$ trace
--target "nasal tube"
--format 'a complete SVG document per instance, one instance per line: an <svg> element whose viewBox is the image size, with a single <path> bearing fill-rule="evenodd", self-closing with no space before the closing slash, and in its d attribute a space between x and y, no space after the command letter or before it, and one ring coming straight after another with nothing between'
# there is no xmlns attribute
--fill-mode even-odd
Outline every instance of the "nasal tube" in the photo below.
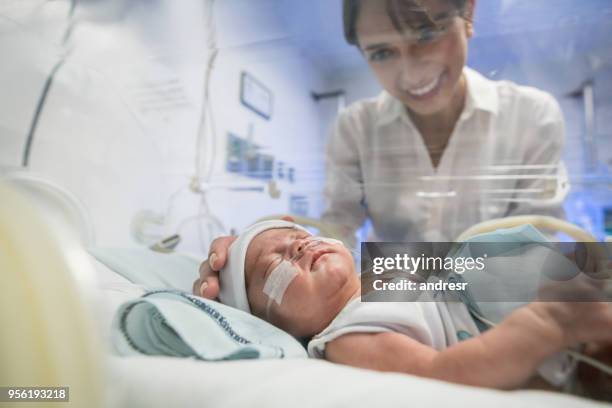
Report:
<svg viewBox="0 0 612 408"><path fill-rule="evenodd" d="M266 308L266 319L269 320L271 307L273 300L280 306L285 293L290 284L299 273L299 269L294 265L304 254L307 249L320 245L322 243L326 243L334 245L343 245L341 241L330 238L322 237L309 237L305 246L289 260L284 260L271 271L264 285L263 291L268 297Z"/></svg>

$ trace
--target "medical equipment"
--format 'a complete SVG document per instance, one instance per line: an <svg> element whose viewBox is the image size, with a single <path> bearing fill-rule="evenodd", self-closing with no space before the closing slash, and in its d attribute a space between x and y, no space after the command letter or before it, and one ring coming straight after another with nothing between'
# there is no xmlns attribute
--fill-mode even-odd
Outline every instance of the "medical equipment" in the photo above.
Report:
<svg viewBox="0 0 612 408"><path fill-rule="evenodd" d="M157 242L149 247L152 250L157 252L168 253L172 252L180 242L181 240L179 235L176 234L161 240Z"/></svg>
<svg viewBox="0 0 612 408"><path fill-rule="evenodd" d="M164 213L157 213L147 210L139 211L133 219L131 227L132 235L137 241L153 248L163 250L157 243L170 238L176 235L180 238L184 228L190 224L197 223L197 238L199 242L200 251L206 253L211 241L216 237L227 233L225 226L219 217L212 213L209 204L209 194L212 189L237 188L241 191L252 186L238 186L232 185L228 187L222 183L211 183L211 177L215 166L217 137L215 120L210 89L216 60L220 53L217 43L217 30L215 22L215 0L206 0L205 4L206 50L206 60L203 74L204 78L201 92L202 102L197 128L195 144L195 157L192 175L177 189L169 195ZM189 192L198 196L197 210L189 215L182 217L177 224L171 222L175 201L183 192ZM259 183L256 187L263 190L263 186Z"/></svg>
<svg viewBox="0 0 612 408"><path fill-rule="evenodd" d="M597 171L599 162L598 157L596 135L596 111L595 101L594 84L592 79L588 79L579 88L571 93L567 96L575 98L581 98L583 103L585 132L583 137L586 150L585 164L587 169L592 172Z"/></svg>
<svg viewBox="0 0 612 408"><path fill-rule="evenodd" d="M31 172L21 171L14 171L0 176L0 180L5 180L17 190L27 195L33 204L40 207L47 214L47 220L55 225L59 225L64 227L68 226L70 232L74 234L85 247L93 245L95 241L94 227L87 209L77 197L69 191L55 182L46 177Z"/></svg>
<svg viewBox="0 0 612 408"><path fill-rule="evenodd" d="M201 188L202 183L209 183L214 167L215 154L211 155L207 163L202 157L202 148L207 147L206 152L216 152L216 129L210 91L211 76L214 69L214 65L219 53L216 42L216 31L214 14L215 0L208 0L206 27L208 27L208 58L206 66L200 122L196 142L195 175L190 185L191 191L201 195L198 214L187 220L198 220L199 224L198 232L201 247L204 252L210 241L225 229L219 219L211 213L207 200L207 190ZM203 228L208 228L208 241L204 237ZM205 146L208 140L209 146Z"/></svg>
<svg viewBox="0 0 612 408"><path fill-rule="evenodd" d="M549 206L562 205L570 191L571 187L568 177L567 170L565 166L562 164L556 168L556 176L554 180L550 185L551 185L550 191L552 194L550 198L542 198L529 201L534 208L545 208Z"/></svg>
<svg viewBox="0 0 612 408"><path fill-rule="evenodd" d="M451 181L455 182L466 181L473 183L489 181L497 181L540 180L544 183L541 188L531 189L514 188L510 189L487 188L483 189L476 187L467 191L475 193L481 191L491 196L491 202L510 203L528 203L535 209L562 205L571 189L571 185L564 163L557 165L506 165L484 166L477 169L485 174L478 175L424 176L419 179L430 182ZM457 197L457 191L451 190L429 192L425 191L417 191L417 197L439 198L444 197ZM401 182L396 185L410 184L411 182Z"/></svg>
<svg viewBox="0 0 612 408"><path fill-rule="evenodd" d="M495 219L482 222L471 227L462 233L456 238L456 242L462 242L475 235L493 231L502 228L509 228L525 224L530 224L539 229L548 229L563 232L581 242L597 242L596 238L587 232L572 224L562 220L546 216L518 216Z"/></svg>
<svg viewBox="0 0 612 408"><path fill-rule="evenodd" d="M260 192L268 194L272 199L279 199L281 192L275 180L264 177L260 174L255 176L264 182L226 181L212 181L212 177L216 164L217 156L217 130L213 108L213 98L211 92L211 80L214 73L215 65L221 52L217 42L217 29L215 15L216 2L212 0L206 1L207 53L202 92L203 97L201 111L196 138L194 172L187 185L181 187L170 196L165 214L155 214L145 211L135 217L132 230L134 235L140 241L156 248L160 248L154 244L175 235L181 236L184 228L193 223L197 223L197 232L201 252L206 253L213 239L227 233L226 227L221 219L212 212L209 203L210 193L221 190L237 192ZM198 213L182 218L177 225L170 225L170 219L175 201L183 191L188 191L199 196ZM163 235L152 233L147 233L147 226L163 229ZM271 159L265 158L265 164L269 164ZM253 132L251 126L249 133Z"/></svg>
<svg viewBox="0 0 612 408"><path fill-rule="evenodd" d="M24 148L22 160L22 167L28 167L32 147L38 124L55 77L60 69L64 64L70 52L64 49L60 58L53 67L46 80L35 110L28 132ZM68 22L66 30L62 39L62 47L65 47L69 40L75 26L74 14L78 0L71 0L68 16Z"/></svg>
<svg viewBox="0 0 612 408"><path fill-rule="evenodd" d="M595 243L595 245L585 245L588 255L589 262L597 262L597 264L592 264L588 267L605 267L599 272L595 271L589 274L593 277L610 278L610 272L604 262L609 258L609 256L602 245L596 245L597 239L589 233L569 222L547 216L515 216L485 221L471 227L458 236L455 242L462 242L475 235L493 231L502 228L509 228L526 224L530 224L539 229L563 232L577 241L583 243Z"/></svg>

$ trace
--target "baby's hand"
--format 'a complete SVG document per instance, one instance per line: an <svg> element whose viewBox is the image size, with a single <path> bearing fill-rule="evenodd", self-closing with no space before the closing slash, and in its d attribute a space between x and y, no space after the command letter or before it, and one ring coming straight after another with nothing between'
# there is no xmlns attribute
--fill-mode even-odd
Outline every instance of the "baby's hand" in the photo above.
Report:
<svg viewBox="0 0 612 408"><path fill-rule="evenodd" d="M592 278L583 273L570 280L551 282L539 291L539 302L532 304L533 310L546 322L553 322L558 332L562 344L566 347L586 342L612 342L612 304L606 297L603 287L604 281Z"/></svg>

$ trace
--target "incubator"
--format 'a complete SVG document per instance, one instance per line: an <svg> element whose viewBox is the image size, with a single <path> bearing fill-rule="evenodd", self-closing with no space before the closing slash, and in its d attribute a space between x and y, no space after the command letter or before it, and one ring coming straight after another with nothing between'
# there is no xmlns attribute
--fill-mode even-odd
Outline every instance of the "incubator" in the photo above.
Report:
<svg viewBox="0 0 612 408"><path fill-rule="evenodd" d="M381 1L384 6L356 10L341 0L4 0L0 2L0 190L0 241L15 246L0 251L0 263L9 273L0 290L19 284L19 291L3 296L0 323L23 330L2 336L2 367L19 367L18 356L29 346L38 353L23 361L23 369L3 373L4 384L72 381L84 391L73 398L104 401L105 352L98 342L97 313L83 295L98 290L101 264L135 269L126 281L104 280L106 291L117 297L129 283L149 287L138 280L150 270L156 284L188 292L216 237L236 234L255 222L289 215L310 232L327 237L307 239L309 249L323 242L346 245L360 264L362 242L462 242L476 235L528 224L540 229L550 241L612 242L612 6L609 0L497 0L477 1L437 0L433 18L421 6L402 8L402 1ZM282 304L283 295L295 276L295 258L281 260L263 287L270 303ZM36 371L36 356L49 358L43 375L27 380ZM52 286L66 295L58 298L40 286L55 280ZM48 333L21 345L18 336L34 336L33 330ZM12 310L16 304L27 312L20 323ZM41 323L58 315L58 327ZM177 274L165 273L164 264L177 269ZM371 25L359 19L369 12ZM80 361L71 350L82 350ZM453 84L464 93L452 93Z"/></svg>

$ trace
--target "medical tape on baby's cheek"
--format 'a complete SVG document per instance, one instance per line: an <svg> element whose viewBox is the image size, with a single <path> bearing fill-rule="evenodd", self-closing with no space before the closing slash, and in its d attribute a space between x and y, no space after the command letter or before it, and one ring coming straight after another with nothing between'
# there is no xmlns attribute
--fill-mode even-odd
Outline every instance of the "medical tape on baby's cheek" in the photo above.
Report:
<svg viewBox="0 0 612 408"><path fill-rule="evenodd" d="M267 279L264 286L263 291L268 297L267 314L273 300L279 305L281 305L283 297L289 285L298 274L298 269L290 262L284 259L270 274Z"/></svg>
<svg viewBox="0 0 612 408"><path fill-rule="evenodd" d="M263 292L268 296L268 300L266 308L266 318L269 318L270 309L273 301L277 303L280 306L285 293L289 285L299 273L298 269L290 261L284 260L270 273L264 285ZM322 242L330 244L334 244L345 245L340 241L335 239L323 237L309 237L308 242L305 247L294 259L299 259L303 254L305 249L319 244Z"/></svg>

